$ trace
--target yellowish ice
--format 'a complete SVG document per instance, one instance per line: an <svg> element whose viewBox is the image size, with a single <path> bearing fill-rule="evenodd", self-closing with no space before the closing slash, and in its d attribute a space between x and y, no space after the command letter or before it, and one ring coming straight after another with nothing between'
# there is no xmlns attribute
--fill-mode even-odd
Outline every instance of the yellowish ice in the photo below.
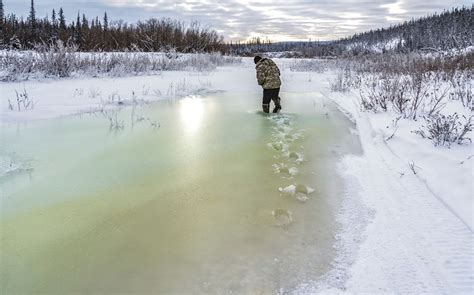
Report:
<svg viewBox="0 0 474 295"><path fill-rule="evenodd" d="M261 97L255 93L223 93L114 110L121 128L114 126L101 113L16 124L3 124L0 155L24 167L0 176L1 196L0 290L2 294L135 293L263 293L292 290L300 284L312 282L328 271L335 254L332 248L337 227L335 216L344 191L343 185L336 172L337 160L344 154L357 151L357 139L350 131L351 123L319 94L282 93L284 114L268 116L257 112ZM302 202L277 190L292 184L300 184L316 189ZM298 168L295 175L277 173L275 165ZM302 156L293 159L291 152ZM279 142L280 149L271 148Z"/></svg>

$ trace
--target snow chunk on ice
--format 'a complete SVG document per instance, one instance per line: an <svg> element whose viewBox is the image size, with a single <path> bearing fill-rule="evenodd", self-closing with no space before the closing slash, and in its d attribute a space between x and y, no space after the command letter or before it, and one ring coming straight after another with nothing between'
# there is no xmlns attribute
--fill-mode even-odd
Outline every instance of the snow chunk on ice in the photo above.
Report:
<svg viewBox="0 0 474 295"><path fill-rule="evenodd" d="M301 194L308 195L314 192L315 191L313 188L300 184L293 184L283 188L281 187L280 186L279 191L283 194L290 195Z"/></svg>

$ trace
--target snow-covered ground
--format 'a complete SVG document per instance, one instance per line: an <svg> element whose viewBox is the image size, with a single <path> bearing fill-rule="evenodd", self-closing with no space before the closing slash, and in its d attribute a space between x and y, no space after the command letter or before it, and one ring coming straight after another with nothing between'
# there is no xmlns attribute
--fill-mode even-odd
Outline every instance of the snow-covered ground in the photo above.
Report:
<svg viewBox="0 0 474 295"><path fill-rule="evenodd" d="M385 51L390 51L396 49L398 45L404 46L403 45L407 42L403 39L397 38L393 38L388 40L376 43L377 44L369 45L365 42L355 42L350 44L346 46L346 50L353 50L358 48L362 49L370 51L368 52L381 53Z"/></svg>
<svg viewBox="0 0 474 295"><path fill-rule="evenodd" d="M301 286L301 292L324 291L337 293L345 291L352 292L437 293L472 293L474 289L474 203L473 146L453 144L451 148L434 147L431 142L411 132L419 128L420 122L402 119L398 123L398 129L393 138L387 140L393 133L393 115L361 112L356 93L338 94L329 91L329 81L333 74L289 70L294 61L280 59L276 61L282 68L283 92L312 92L319 93L332 100L356 123L364 153L360 156L348 156L339 163L341 174L346 180L346 195L344 203L337 217L342 225L337 244L339 255L334 264L334 268L322 282ZM86 78L0 83L0 117L3 125L100 110L126 104L147 103L162 99L173 99L194 94L203 94L217 91L244 92L260 91L255 81L254 65L250 59L245 59L241 65L219 67L214 71L171 71L147 76L112 78ZM8 100L14 105L17 91L20 95L24 91L35 104L31 110L10 110ZM457 108L453 103L450 107Z"/></svg>
<svg viewBox="0 0 474 295"><path fill-rule="evenodd" d="M453 145L451 149L433 146L429 141L423 140L411 131L417 129L420 123L408 120L399 122L397 131L392 139L386 140L393 132L392 118L387 114L372 114L361 112L355 94L339 95L331 93L332 97L347 114L356 122L364 154L357 157L347 156L340 165L340 171L347 178L348 190L345 203L340 213L341 223L345 225L339 241L338 247L342 254L333 274L329 275L328 282L334 282L335 277L348 279L344 286L345 290L357 293L362 292L428 293L472 294L474 286L474 237L472 229L473 221L473 181L472 146L461 146ZM361 220L368 220L367 228L361 228ZM416 175L408 163L415 163ZM355 196L361 203L354 201Z"/></svg>

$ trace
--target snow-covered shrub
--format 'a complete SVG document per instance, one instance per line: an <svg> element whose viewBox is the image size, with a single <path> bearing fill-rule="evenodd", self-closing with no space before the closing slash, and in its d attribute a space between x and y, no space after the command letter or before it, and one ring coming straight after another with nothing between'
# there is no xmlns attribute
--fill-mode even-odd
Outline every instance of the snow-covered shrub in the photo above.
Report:
<svg viewBox="0 0 474 295"><path fill-rule="evenodd" d="M185 97L186 96L207 92L211 87L211 83L208 81L201 81L197 84L193 84L189 82L184 78L175 83L174 82L170 83L170 84L165 95L169 98Z"/></svg>
<svg viewBox="0 0 474 295"><path fill-rule="evenodd" d="M447 103L446 99L450 88L450 86L443 83L437 79L433 79L431 89L427 95L429 99L427 112L429 116L439 113L443 109L444 109Z"/></svg>
<svg viewBox="0 0 474 295"><path fill-rule="evenodd" d="M421 112L430 116L440 112L446 105L447 101L447 96L450 86L446 83L419 72L416 72L409 75L400 75L384 76L372 75L365 78L360 89L360 100L362 109L377 112L392 109L399 114L406 118L416 119Z"/></svg>
<svg viewBox="0 0 474 295"><path fill-rule="evenodd" d="M409 109L409 114L405 113L405 115L410 117L412 119L417 120L418 110L422 107L424 102L428 95L429 87L428 82L429 84L429 79L428 75L420 71L416 71L410 74L406 80L405 85L407 88L408 97L407 101L410 104Z"/></svg>
<svg viewBox="0 0 474 295"><path fill-rule="evenodd" d="M360 100L362 109L376 111L394 110L405 118L416 120L419 115L433 115L441 111L449 101L448 99L460 101L464 107L474 110L472 95L473 72L470 66L474 65L474 55L469 53L460 53L452 56L446 56L442 54L431 54L427 55L417 54L386 54L378 56L367 56L342 59L334 63L340 70L349 68L363 78L363 83L359 90L361 95Z"/></svg>
<svg viewBox="0 0 474 295"><path fill-rule="evenodd" d="M95 87L91 87L88 92L88 97L94 99L100 96L101 94L101 92L99 88Z"/></svg>
<svg viewBox="0 0 474 295"><path fill-rule="evenodd" d="M357 57L341 58L335 63L340 68L350 67L354 71L365 74L405 75L417 72L426 73L439 73L444 80L449 80L457 71L472 71L474 67L474 51L467 51L469 52L460 53L453 55L447 55L442 53L436 54L406 53L408 54L391 54L365 55Z"/></svg>
<svg viewBox="0 0 474 295"><path fill-rule="evenodd" d="M409 83L407 79L403 77L397 77L393 79L393 82L388 84L388 87L384 90L390 91L391 99L392 104L393 108L396 112L404 117L407 117L410 110L410 104L411 100L408 98L407 91L407 87ZM416 112L417 107L412 104L412 108L414 108Z"/></svg>
<svg viewBox="0 0 474 295"><path fill-rule="evenodd" d="M401 114L405 115L408 108L408 103L409 101L406 96L406 86L405 88L406 80L398 76L393 77L381 76L371 76L362 83L360 90L360 96L361 106L363 110L370 110L375 112L380 111L387 111L391 104L395 110Z"/></svg>
<svg viewBox="0 0 474 295"><path fill-rule="evenodd" d="M377 91L378 85L377 80L372 77L369 78L365 80L364 80L363 84L359 90L359 94L361 106L361 109L365 111L372 111L377 112L378 110L377 95Z"/></svg>
<svg viewBox="0 0 474 295"><path fill-rule="evenodd" d="M291 71L302 72L312 72L321 73L325 72L328 68L328 63L325 61L318 59L301 59L293 61L289 64L289 68Z"/></svg>
<svg viewBox="0 0 474 295"><path fill-rule="evenodd" d="M8 51L0 56L0 80L7 81L19 81L34 78L44 78L67 77L75 75L90 76L118 76L137 75L149 73L157 73L161 71L175 71L179 70L196 71L212 71L218 66L230 65L241 63L241 58L222 55L218 53L200 54L180 54L170 57L163 53L124 52L118 53L102 53L98 52L90 53L77 52L74 46L66 46L59 42L54 44L38 46L36 51Z"/></svg>
<svg viewBox="0 0 474 295"><path fill-rule="evenodd" d="M450 94L451 99L460 101L464 107L474 110L473 94L472 89L472 85L473 81L472 77L470 73L463 72L459 72L454 75L450 81L453 90Z"/></svg>
<svg viewBox="0 0 474 295"><path fill-rule="evenodd" d="M15 90L16 96L16 101L12 102L9 98L7 99L8 105L9 110L14 111L30 110L34 108L35 104L33 100L28 94L25 88L24 87L23 92L19 92Z"/></svg>
<svg viewBox="0 0 474 295"><path fill-rule="evenodd" d="M76 52L77 48L73 46L65 45L59 40L56 43L48 45L43 44L35 46L35 51L5 51L0 57L0 67L2 70L0 73L0 80L5 81L19 81L39 77L69 77L73 70L75 65L77 56Z"/></svg>
<svg viewBox="0 0 474 295"><path fill-rule="evenodd" d="M45 44L36 46L35 50L38 55L38 65L39 69L45 76L62 77L69 77L74 67L76 57L75 53L76 53L78 49L76 45L64 45L59 39L57 42L50 45L45 45Z"/></svg>
<svg viewBox="0 0 474 295"><path fill-rule="evenodd" d="M14 54L8 51L0 56L0 69L1 67L0 75L2 81L7 81L26 80L29 73L33 72L34 63L30 61L34 58L32 52L24 52L21 57Z"/></svg>
<svg viewBox="0 0 474 295"><path fill-rule="evenodd" d="M202 59L206 59L208 64L210 64L214 66L219 66L232 65L239 64L243 61L241 57L236 57L223 55L219 53L208 53L206 54L191 54L187 56L193 57L199 59L194 61L193 60L195 69L199 68L197 66L201 64L202 60ZM199 60L200 57L201 60Z"/></svg>
<svg viewBox="0 0 474 295"><path fill-rule="evenodd" d="M330 82L330 87L331 91L336 92L348 92L353 85L351 73L350 69L346 68L345 69L339 70L336 74L336 75Z"/></svg>
<svg viewBox="0 0 474 295"><path fill-rule="evenodd" d="M451 146L451 144L457 142L458 144L462 144L466 142L471 142L471 139L467 136L469 132L471 132L474 126L473 120L473 116L468 117L464 116L460 117L456 112L452 115L445 115L437 113L437 114L425 117L425 124L418 130L414 131L414 133L418 134L424 138L427 138L431 140L435 146Z"/></svg>

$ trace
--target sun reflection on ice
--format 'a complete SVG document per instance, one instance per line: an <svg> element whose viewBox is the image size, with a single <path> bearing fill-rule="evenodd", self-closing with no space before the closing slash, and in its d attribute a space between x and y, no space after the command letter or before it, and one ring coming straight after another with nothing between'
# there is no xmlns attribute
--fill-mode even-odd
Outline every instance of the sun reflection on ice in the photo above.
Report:
<svg viewBox="0 0 474 295"><path fill-rule="evenodd" d="M204 110L204 105L202 99L198 97L194 96L189 96L180 101L180 112L181 118L183 125L185 131L192 134L199 130L203 120Z"/></svg>

